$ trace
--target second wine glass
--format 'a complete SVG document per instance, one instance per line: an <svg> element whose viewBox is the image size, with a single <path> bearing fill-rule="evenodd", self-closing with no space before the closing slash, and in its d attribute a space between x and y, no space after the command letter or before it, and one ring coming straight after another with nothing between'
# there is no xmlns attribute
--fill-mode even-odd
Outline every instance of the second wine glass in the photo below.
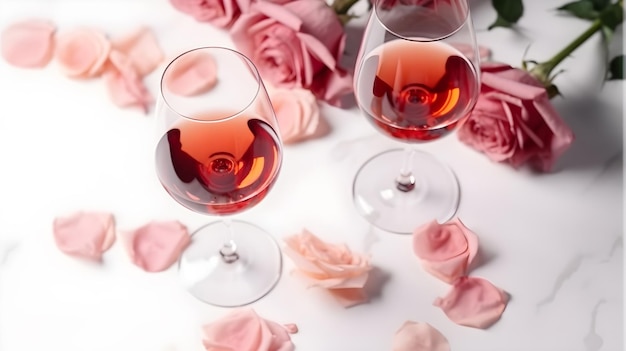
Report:
<svg viewBox="0 0 626 351"><path fill-rule="evenodd" d="M263 200L275 182L282 163L282 147L276 118L263 83L253 63L243 55L231 49L219 47L205 47L187 51L176 58L165 68L161 82L161 94L157 104L159 140L156 150L156 171L160 181L171 197L189 209L202 214L219 216L222 220L207 224L193 233L190 244L180 256L179 269L181 279L192 295L209 304L228 307L246 305L266 295L276 284L281 274L282 260L280 249L271 235L253 224L238 220L231 220L229 216L253 207Z"/></svg>
<svg viewBox="0 0 626 351"><path fill-rule="evenodd" d="M353 184L353 196L357 209L372 224L386 231L397 233L410 233L418 226L430 220L446 221L456 213L460 192L457 179L449 167L433 156L417 149L413 144L433 141L451 133L459 122L471 112L479 93L479 66L476 40L467 0L379 0L374 2L362 41L356 64L354 86L357 103L366 117L379 132L404 143L404 147L383 152L371 158L359 169Z"/></svg>

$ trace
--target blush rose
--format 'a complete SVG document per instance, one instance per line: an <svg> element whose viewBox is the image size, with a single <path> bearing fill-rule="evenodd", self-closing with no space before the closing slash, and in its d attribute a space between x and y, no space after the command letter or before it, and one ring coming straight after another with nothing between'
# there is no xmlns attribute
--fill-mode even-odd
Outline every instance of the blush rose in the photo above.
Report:
<svg viewBox="0 0 626 351"><path fill-rule="evenodd" d="M466 275L469 266L476 256L478 248L478 239L475 233L468 229L459 218L455 218L450 221L441 224L434 220L419 227L413 232L413 249L415 253L420 259L425 270L440 279L448 283L452 283L459 278Z"/></svg>
<svg viewBox="0 0 626 351"><path fill-rule="evenodd" d="M189 15L201 22L209 22L217 27L226 28L230 27L240 14L242 8L246 9L250 5L250 0L170 0L171 5L181 12Z"/></svg>
<svg viewBox="0 0 626 351"><path fill-rule="evenodd" d="M368 257L350 250L346 245L326 243L306 229L299 234L285 238L286 246L283 252L294 261L296 268L295 273L308 282L310 287L319 287L327 289L338 301L346 307L352 306L366 301L367 297L364 289L371 267Z"/></svg>
<svg viewBox="0 0 626 351"><path fill-rule="evenodd" d="M253 61L264 79L278 88L302 88L311 90L317 98L337 106L342 96L352 91L352 81L350 75L340 67L338 62L343 52L346 36L342 25L334 11L322 0L294 0L281 5L267 1L259 1L252 3L248 12L242 14L231 28L231 37L236 48Z"/></svg>
<svg viewBox="0 0 626 351"><path fill-rule="evenodd" d="M467 145L483 153L492 161L506 163L516 168L527 163L536 170L546 172L552 169L556 159L568 149L574 138L573 133L565 123L551 104L545 88L527 72L501 63L482 64L481 91L478 100L472 112L458 130L458 139Z"/></svg>
<svg viewBox="0 0 626 351"><path fill-rule="evenodd" d="M303 89L288 89L268 88L268 93L276 115L279 127L280 134L284 144L292 144L323 135L328 131L328 127L321 115L320 111L316 98L309 90Z"/></svg>
<svg viewBox="0 0 626 351"><path fill-rule="evenodd" d="M248 351L294 351L295 347L292 342L289 334L297 332L297 328L293 325L283 326L275 322L261 318L252 308L242 308L233 311L221 318L213 322L203 326L203 342L204 348L208 351L221 351L225 350Z"/></svg>

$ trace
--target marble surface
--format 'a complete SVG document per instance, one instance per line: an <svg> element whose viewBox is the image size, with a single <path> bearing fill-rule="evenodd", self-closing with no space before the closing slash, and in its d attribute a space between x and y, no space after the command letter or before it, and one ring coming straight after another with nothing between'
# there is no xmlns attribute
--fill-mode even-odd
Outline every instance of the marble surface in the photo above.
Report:
<svg viewBox="0 0 626 351"><path fill-rule="evenodd" d="M623 112L623 83L601 81L602 58L598 36L565 61L564 72L556 81L565 96L553 101L577 136L574 145L558 162L554 173L541 175L496 164L460 143L455 136L417 147L435 154L452 167L461 184L461 200L457 215L479 235L482 261L471 274L486 278L512 295L502 319L487 331L456 325L431 303L450 288L423 271L409 247L410 237L382 232L368 225L357 213L351 201L351 181L357 169L370 155L397 144L375 132L352 105L343 109L321 106L333 132L323 138L285 148L284 166L277 185L262 204L238 216L270 230L278 240L307 228L329 242L345 242L353 249L370 253L374 267L369 303L345 310L320 290L308 289L288 272L294 267L286 258L283 276L272 293L252 305L261 316L282 323L296 323L301 331L292 338L300 351L390 351L393 334L406 319L430 323L447 337L454 351L623 351ZM51 223L55 217L82 209L112 211L120 230L137 227L153 219L178 219L192 230L212 219L182 209L162 189L153 171L154 117L131 109L122 110L111 104L101 81L74 81L63 76L54 64L40 70L21 70L0 61L0 154L3 166L0 177L0 351L64 350L164 350L202 351L200 327L229 311L199 303L180 286L175 267L161 273L145 273L132 264L119 244L106 253L102 265L87 264L62 254L53 244ZM61 30L85 25L98 27L115 36L143 25L152 27L169 58L187 48L205 45L231 45L227 35L207 24L198 23L172 9L166 0L101 1L43 0L1 0L0 27L29 16L53 20ZM471 1L479 42L493 49L493 59L516 65L525 57L542 60L587 27L584 21L559 16L553 11L561 1L526 1L526 13L516 30L485 30L495 16L489 1ZM362 22L357 19L350 24L346 62L353 60ZM155 94L160 68L145 81ZM611 50L620 51L622 38L620 29Z"/></svg>

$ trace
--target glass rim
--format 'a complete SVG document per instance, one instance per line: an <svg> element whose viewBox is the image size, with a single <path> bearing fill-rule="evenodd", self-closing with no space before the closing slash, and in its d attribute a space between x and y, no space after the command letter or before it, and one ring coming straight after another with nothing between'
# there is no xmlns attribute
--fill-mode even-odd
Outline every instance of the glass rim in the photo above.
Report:
<svg viewBox="0 0 626 351"><path fill-rule="evenodd" d="M170 110L183 118L194 122L211 123L223 121L237 117L250 108L259 95L261 91L263 84L260 74L255 64L245 55L237 50L221 46L202 46L183 51L172 59L170 61L163 70L160 78L159 89L159 93L163 102L168 108ZM164 92L164 85L165 75L173 64L182 57L191 53L199 51L210 51L213 50L219 50L232 53L241 58L249 67L257 83L256 91L254 93L251 97L249 102L236 112L217 119L205 120L207 119L196 118L182 113L170 104Z"/></svg>
<svg viewBox="0 0 626 351"><path fill-rule="evenodd" d="M374 16L378 22L385 30L387 32L399 39L415 42L434 42L443 40L452 36L459 32L467 23L467 22L470 17L470 10L468 2L465 0L467 6L467 10L463 19L454 29L449 31L444 35L436 37L430 38L426 38L408 37L404 35L400 34L393 30L389 28L379 15L379 11L378 9L385 0L376 0L372 8L372 16Z"/></svg>

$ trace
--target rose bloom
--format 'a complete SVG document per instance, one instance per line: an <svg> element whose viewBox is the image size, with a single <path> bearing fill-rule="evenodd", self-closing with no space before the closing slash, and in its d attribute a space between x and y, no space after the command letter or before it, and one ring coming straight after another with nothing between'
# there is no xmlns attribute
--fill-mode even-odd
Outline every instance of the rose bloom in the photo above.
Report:
<svg viewBox="0 0 626 351"><path fill-rule="evenodd" d="M413 232L413 249L415 253L420 259L425 270L432 274L436 277L448 283L452 283L457 279L467 274L468 267L475 257L478 249L478 239L475 233L468 229L458 218L454 219L445 223L441 224L434 220L419 227Z"/></svg>
<svg viewBox="0 0 626 351"><path fill-rule="evenodd" d="M234 21L241 13L242 8L246 9L250 5L250 0L170 0L170 2L174 8L186 14L190 15L198 21L203 22L209 22L216 26L223 28L227 28L231 26Z"/></svg>
<svg viewBox="0 0 626 351"><path fill-rule="evenodd" d="M343 52L345 41L345 33L342 25L334 11L322 0L295 0L281 5L267 1L256 1L250 7L249 12L243 13L231 28L231 37L237 49L247 56L254 62L263 78L278 88L302 88L311 90L317 98L337 106L342 96L350 92L352 88L352 80L349 74L339 66L338 62Z"/></svg>
<svg viewBox="0 0 626 351"><path fill-rule="evenodd" d="M565 123L551 104L545 89L542 84L527 72L504 64L490 63L482 65L481 88L480 95L474 109L458 130L458 140L485 154L491 161L507 163L516 168L526 163L540 171L550 171L556 159L568 149L573 140L573 133Z"/></svg>
<svg viewBox="0 0 626 351"><path fill-rule="evenodd" d="M306 229L302 233L285 238L286 246L283 251L287 256L291 258L298 269L293 272L309 282L309 286L326 288L336 299L346 307L367 301L363 288L367 280L371 267L368 258L364 255L351 251L346 245L326 243Z"/></svg>
<svg viewBox="0 0 626 351"><path fill-rule="evenodd" d="M232 311L228 314L213 322L203 326L203 342L204 348L208 351L223 351L227 350L238 351L294 351L295 347L292 342L289 334L296 332L296 327L292 325L288 326L283 326L271 321L261 318L252 308L241 308Z"/></svg>
<svg viewBox="0 0 626 351"><path fill-rule="evenodd" d="M268 88L268 93L277 117L280 135L284 144L292 144L323 135L327 132L328 127L321 115L320 110L315 97L309 90L303 89L286 89Z"/></svg>

